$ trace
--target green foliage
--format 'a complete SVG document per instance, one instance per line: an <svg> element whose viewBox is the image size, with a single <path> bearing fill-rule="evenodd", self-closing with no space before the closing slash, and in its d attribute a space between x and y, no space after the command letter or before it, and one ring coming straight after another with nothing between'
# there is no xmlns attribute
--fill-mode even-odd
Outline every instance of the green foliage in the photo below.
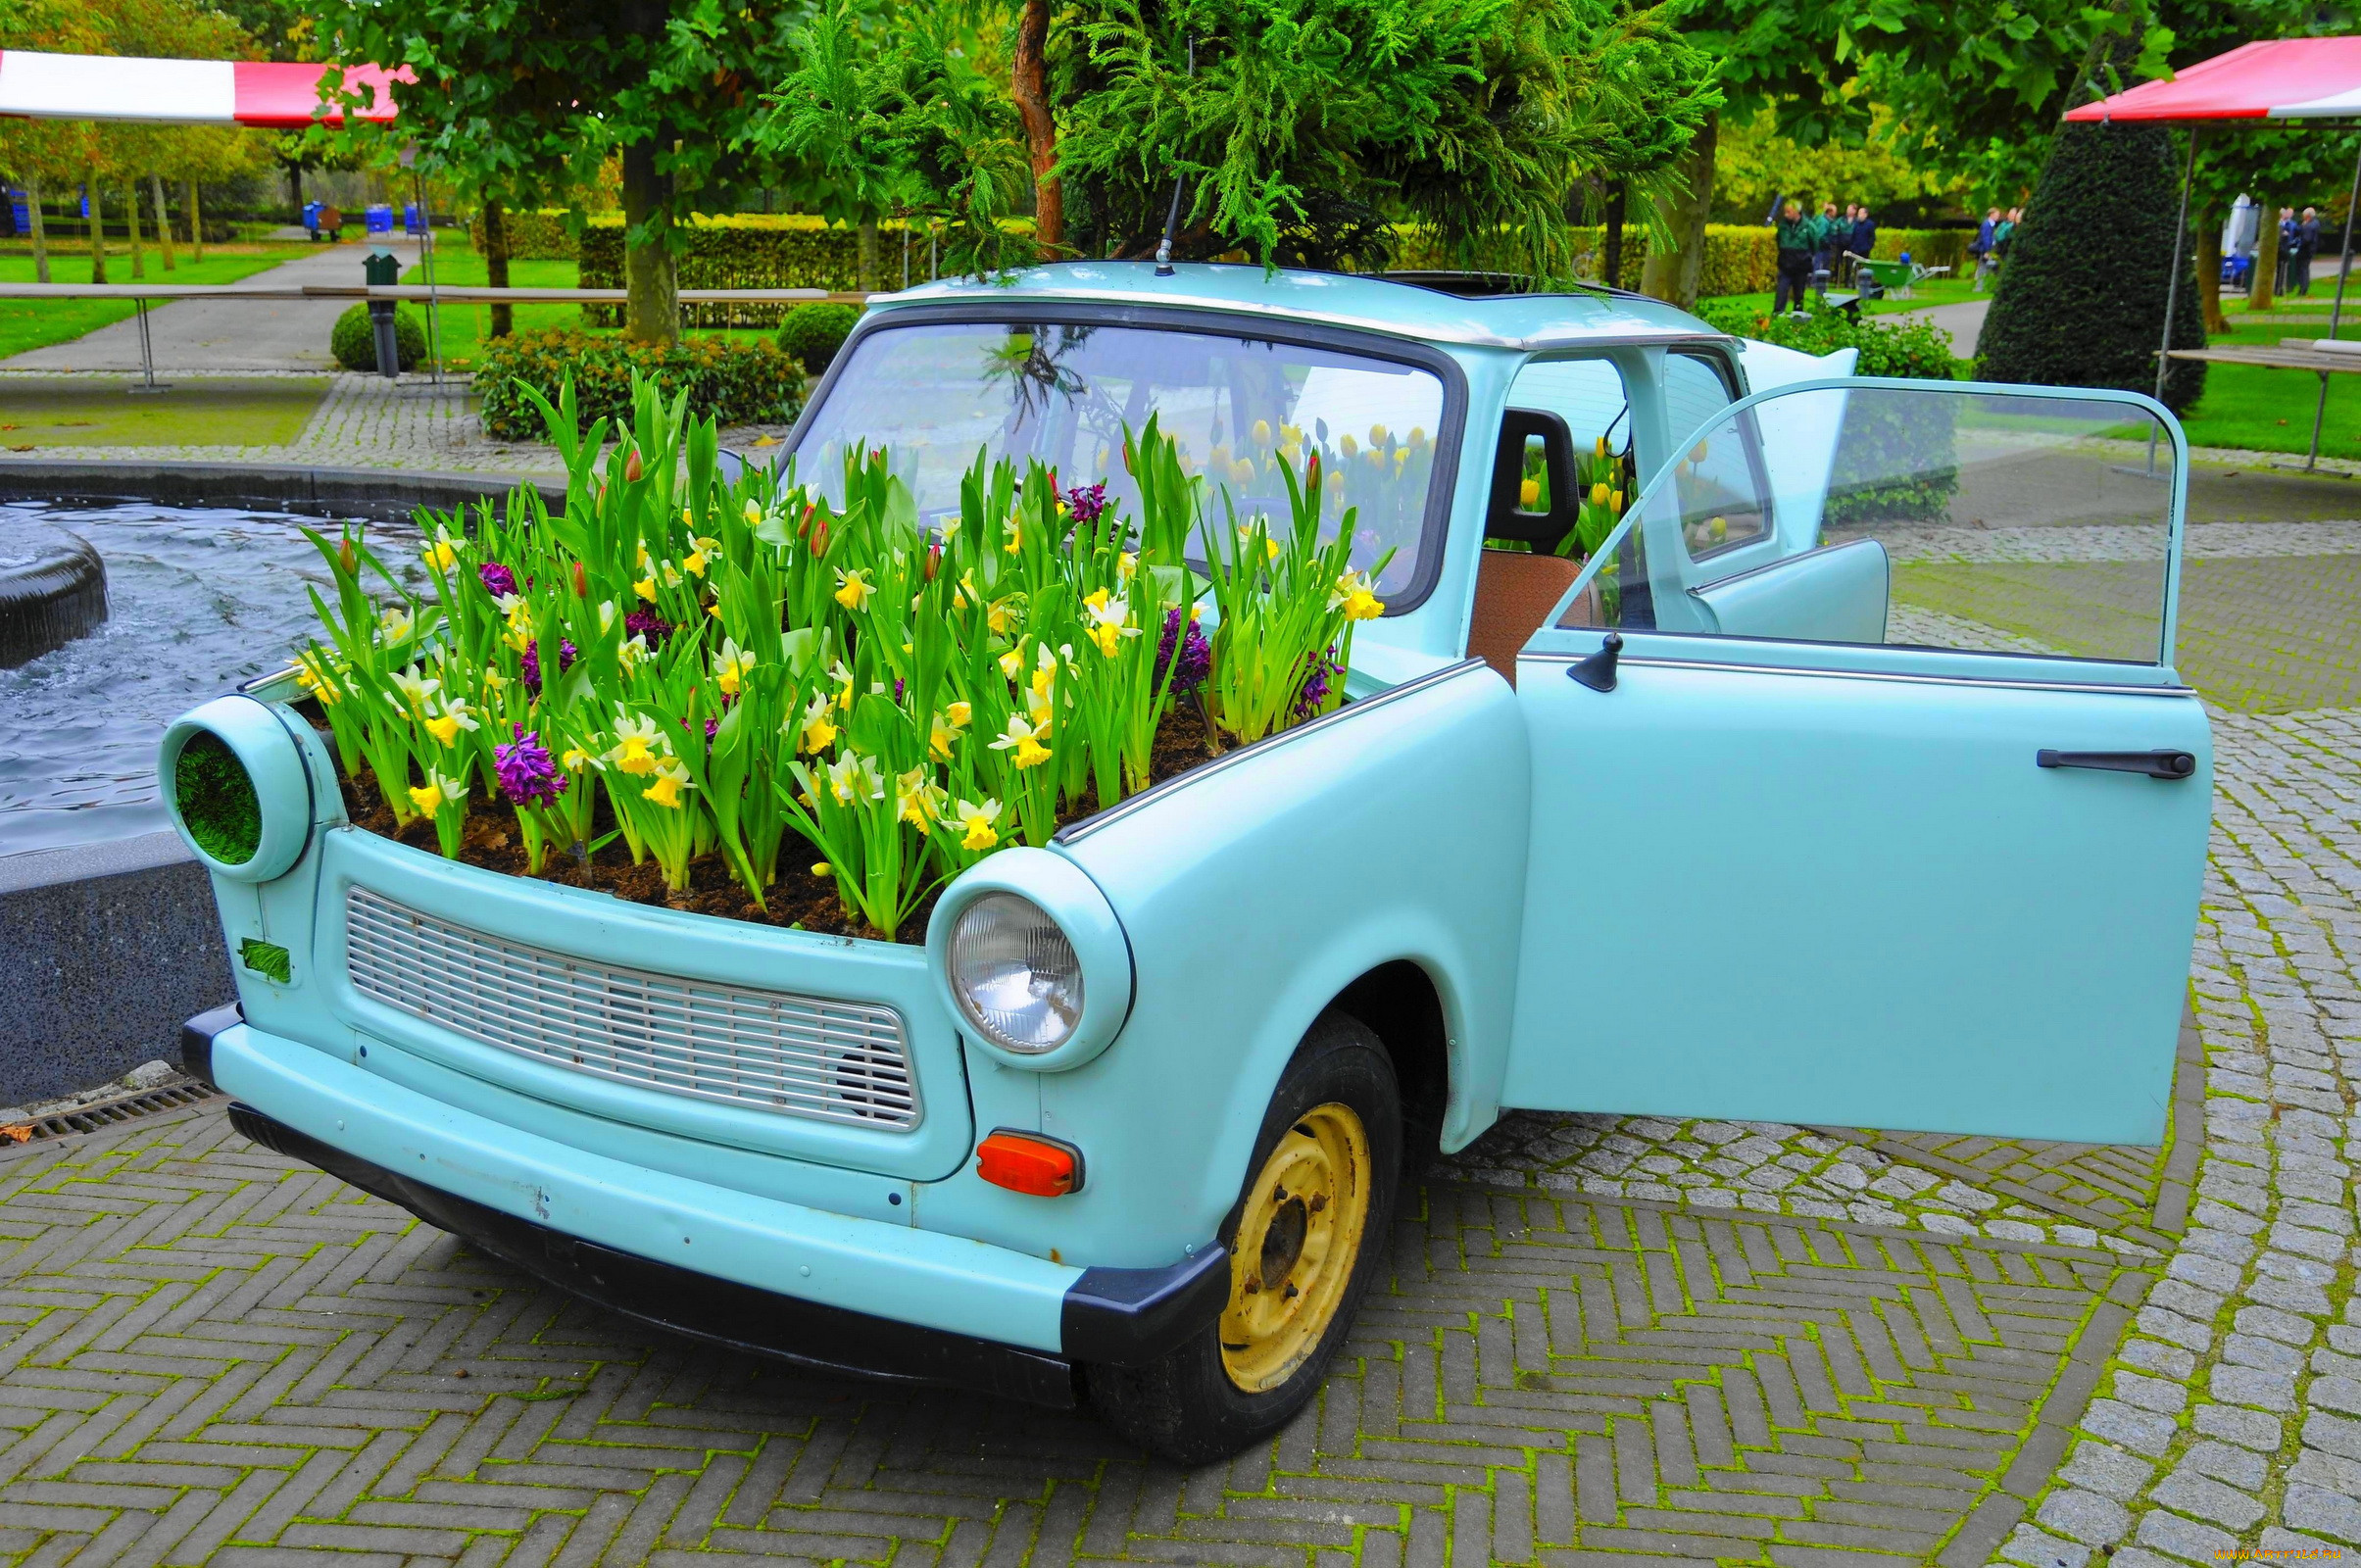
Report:
<svg viewBox="0 0 2361 1568"><path fill-rule="evenodd" d="M532 440L545 429L535 397L554 401L569 377L585 418L627 418L635 381L644 378L668 399L685 394L694 416L726 424L786 422L798 413L801 376L784 352L771 342L703 337L664 346L577 331L519 332L491 342L476 372L484 429L497 440Z"/></svg>
<svg viewBox="0 0 2361 1568"><path fill-rule="evenodd" d="M504 215L510 260L575 260L580 253L580 244L569 221L571 215L566 210L509 210ZM480 211L470 221L470 245L476 255L485 255L486 243Z"/></svg>
<svg viewBox="0 0 2361 1568"><path fill-rule="evenodd" d="M1867 318L1856 323L1837 310L1821 311L1802 322L1784 316L1772 317L1740 305L1703 301L1697 314L1708 323L1724 331L1821 357L1849 347L1858 351L1854 374L1939 380L1955 379L1957 366L1947 337L1931 323Z"/></svg>
<svg viewBox="0 0 2361 1568"><path fill-rule="evenodd" d="M860 318L861 312L854 306L830 303L816 303L800 306L787 313L777 339L782 349L813 376L825 371Z"/></svg>
<svg viewBox="0 0 2361 1568"><path fill-rule="evenodd" d="M2156 124L2068 124L2062 127L2014 243L1979 341L1983 377L1997 381L2155 391L2155 360L2170 283L2181 168L2170 132ZM2204 347L2205 340L2191 256L2185 248L2171 335L2174 347ZM2171 367L2163 401L2178 413L2201 396L2206 366L2182 360Z"/></svg>
<svg viewBox="0 0 2361 1568"><path fill-rule="evenodd" d="M1894 148L1891 114L1872 109L1864 135L1851 144L1836 139L1807 143L1778 133L1776 113L1767 106L1750 121L1735 122L1725 114L1715 147L1714 209L1743 222L1759 217L1774 194L1801 195L1816 207L1820 201L1864 202L1879 214L1899 203L1914 207L1949 195L1949 181L1907 161Z"/></svg>
<svg viewBox="0 0 2361 1568"><path fill-rule="evenodd" d="M367 304L354 304L338 317L331 330L331 353L339 365L347 370L372 372L379 369L373 326ZM395 319L399 370L413 369L426 355L427 347L423 327L414 314L397 306Z"/></svg>
<svg viewBox="0 0 2361 1568"><path fill-rule="evenodd" d="M812 217L747 216L701 218L679 228L687 240L677 268L682 288L815 288L846 292L859 287L859 236L855 229ZM624 230L619 220L594 220L582 231L580 277L584 287L619 287L623 285ZM774 325L790 307L774 305L683 305L683 319L693 325ZM881 237L892 277L898 281L905 226L888 222ZM912 234L913 281L924 277L927 236ZM595 320L612 320L615 307L588 307ZM1014 235L1026 233L1021 224L1010 224Z"/></svg>
<svg viewBox="0 0 2361 1568"><path fill-rule="evenodd" d="M753 142L775 156L801 160L820 175L830 216L852 220L892 211L941 224L950 271L984 274L1028 261L1033 249L1008 225L1031 190L1031 171L1016 111L1000 84L985 76L948 32L949 13L929 9L892 19L892 25L868 29L859 0L841 0L797 32L792 45L800 63L769 95Z"/></svg>
<svg viewBox="0 0 2361 1568"><path fill-rule="evenodd" d="M222 864L241 864L251 859L260 847L262 830L258 796L246 769L223 740L209 732L198 732L184 744L174 764L174 800L182 822L201 850Z"/></svg>
<svg viewBox="0 0 2361 1568"><path fill-rule="evenodd" d="M1525 269L1555 277L1572 273L1565 193L1590 173L1648 179L1675 161L1719 100L1706 55L1679 35L1663 9L1631 11L1600 0L1183 0L1147 10L1136 0L1086 0L1069 11L1075 44L1059 59L1059 171L1107 248L1121 255L1153 250L1177 175L1184 181L1182 254L1205 256L1236 249L1274 262L1284 228L1306 218L1306 200L1318 192L1396 212L1436 232L1448 250L1468 251L1504 230L1518 236Z"/></svg>

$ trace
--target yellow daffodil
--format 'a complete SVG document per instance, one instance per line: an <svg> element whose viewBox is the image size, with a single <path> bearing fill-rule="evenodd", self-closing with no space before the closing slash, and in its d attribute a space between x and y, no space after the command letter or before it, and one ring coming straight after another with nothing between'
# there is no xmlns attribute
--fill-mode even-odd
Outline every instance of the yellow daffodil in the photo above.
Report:
<svg viewBox="0 0 2361 1568"><path fill-rule="evenodd" d="M449 747L456 745L458 736L463 730L471 731L478 729L480 725L470 716L466 700L455 698L439 712L425 719L424 726L442 746Z"/></svg>
<svg viewBox="0 0 2361 1568"><path fill-rule="evenodd" d="M440 689L440 680L424 676L418 666L413 664L409 669L392 673L389 677L391 684L400 692L414 711L423 717L426 701Z"/></svg>
<svg viewBox="0 0 2361 1568"><path fill-rule="evenodd" d="M865 610L869 599L875 591L865 568L855 568L849 571L839 567L835 573L839 585L832 598L848 611L857 612Z"/></svg>
<svg viewBox="0 0 2361 1568"><path fill-rule="evenodd" d="M495 601L495 605L511 627L516 627L529 624L531 619L531 609L529 604L521 595L511 593L500 595Z"/></svg>
<svg viewBox="0 0 2361 1568"><path fill-rule="evenodd" d="M1282 422L1278 428L1280 441L1284 444L1300 444L1303 438L1303 431L1293 424Z"/></svg>
<svg viewBox="0 0 2361 1568"><path fill-rule="evenodd" d="M1010 713L1005 732L990 743L991 749L1011 752L1013 764L1020 771L1051 760L1053 752L1040 744L1036 727L1019 714Z"/></svg>
<svg viewBox="0 0 2361 1568"><path fill-rule="evenodd" d="M658 584L655 577L652 575L633 583L633 589L636 595L643 600L653 603L658 596Z"/></svg>
<svg viewBox="0 0 2361 1568"><path fill-rule="evenodd" d="M614 601L602 601L599 611L600 629L602 633L611 628L615 618L616 607Z"/></svg>
<svg viewBox="0 0 2361 1568"><path fill-rule="evenodd" d="M1365 572L1348 571L1338 578L1327 607L1331 611L1342 610L1349 620L1374 619L1383 613L1384 606L1375 596L1370 578Z"/></svg>
<svg viewBox="0 0 2361 1568"><path fill-rule="evenodd" d="M1021 527L1015 519L1011 518L1008 525L1007 540L1003 547L1003 553L1012 556L1018 554L1021 548Z"/></svg>
<svg viewBox="0 0 2361 1568"><path fill-rule="evenodd" d="M482 673L482 683L487 691L497 693L513 683L506 676L496 669L486 668Z"/></svg>
<svg viewBox="0 0 2361 1568"><path fill-rule="evenodd" d="M948 801L948 793L943 787L928 780L923 766L901 773L896 782L897 816L923 832L927 830L939 819Z"/></svg>
<svg viewBox="0 0 2361 1568"><path fill-rule="evenodd" d="M649 564L651 559L649 551L644 541L636 545L636 564L645 568Z"/></svg>
<svg viewBox="0 0 2361 1568"><path fill-rule="evenodd" d="M711 559L718 553L718 541L701 538L692 538L692 551L681 561L681 567L689 574L701 578L705 575Z"/></svg>
<svg viewBox="0 0 2361 1568"><path fill-rule="evenodd" d="M1038 644L1036 665L1031 680L1031 690L1035 694L1046 699L1056 678L1058 662L1058 656L1053 654L1046 644ZM1059 651L1070 659L1070 647Z"/></svg>
<svg viewBox="0 0 2361 1568"><path fill-rule="evenodd" d="M744 504L742 511L743 519L749 527L757 526L762 519L762 510L760 504L750 497Z"/></svg>
<svg viewBox="0 0 2361 1568"><path fill-rule="evenodd" d="M644 634L635 634L617 648L619 666L626 670L633 667L642 660L648 657L651 651Z"/></svg>
<svg viewBox="0 0 2361 1568"><path fill-rule="evenodd" d="M987 625L992 634L1004 636L1011 634L1016 624L1014 615L1008 607L1011 601L1004 599L993 604L987 613Z"/></svg>
<svg viewBox="0 0 2361 1568"><path fill-rule="evenodd" d="M606 760L614 763L620 772L636 776L645 776L658 772L663 758L669 752L669 742L654 718L635 718L626 713L619 713L615 730L617 745L606 754Z"/></svg>
<svg viewBox="0 0 2361 1568"><path fill-rule="evenodd" d="M426 785L411 788L408 794L421 814L434 815L446 805L458 805L466 799L468 791L463 777L455 779L442 774L439 770L429 769Z"/></svg>
<svg viewBox="0 0 2361 1568"><path fill-rule="evenodd" d="M404 608L394 607L382 611L377 627L379 642L388 645L397 645L409 640L413 634L415 625L413 617Z"/></svg>
<svg viewBox="0 0 2361 1568"><path fill-rule="evenodd" d="M753 670L757 662L754 653L740 649L733 639L725 638L722 649L714 661L715 685L723 695L733 697L739 694L745 676Z"/></svg>
<svg viewBox="0 0 2361 1568"><path fill-rule="evenodd" d="M1023 695L1027 715L1038 738L1046 739L1051 732L1054 715L1053 700L1045 686L1036 686L1025 691Z"/></svg>
<svg viewBox="0 0 2361 1568"><path fill-rule="evenodd" d="M834 742L839 732L838 727L832 720L834 701L825 694L815 694L802 716L800 750L808 754L819 753Z"/></svg>
<svg viewBox="0 0 2361 1568"><path fill-rule="evenodd" d="M1113 658L1118 652L1124 638L1142 635L1139 627L1128 625L1129 608L1126 600L1109 598L1102 591L1091 597L1098 602L1087 606L1085 633L1106 658Z"/></svg>
<svg viewBox="0 0 2361 1568"><path fill-rule="evenodd" d="M327 678L318 656L306 654L296 662L298 686L325 706L341 700L341 690Z"/></svg>
<svg viewBox="0 0 2361 1568"><path fill-rule="evenodd" d="M839 804L850 806L861 800L876 801L884 798L883 780L874 757L848 752L835 760L824 765L822 771L829 792Z"/></svg>
<svg viewBox="0 0 2361 1568"><path fill-rule="evenodd" d="M432 784L421 786L413 786L408 793L417 809L422 814L430 816L435 813L441 803L441 790Z"/></svg>
<svg viewBox="0 0 2361 1568"><path fill-rule="evenodd" d="M1138 565L1138 556L1131 552L1121 552L1118 558L1118 570L1120 579L1128 583L1136 573Z"/></svg>
<svg viewBox="0 0 2361 1568"><path fill-rule="evenodd" d="M979 805L961 799L955 804L954 810L963 833L960 848L974 853L990 849L998 843L997 820L1002 807L996 799L988 798Z"/></svg>
<svg viewBox="0 0 2361 1568"><path fill-rule="evenodd" d="M458 562L458 550L446 524L438 527L437 536L422 550L422 558L428 568L441 572L449 572Z"/></svg>
<svg viewBox="0 0 2361 1568"><path fill-rule="evenodd" d="M1000 656L998 662L1005 676L1013 681L1022 671L1024 662L1020 646L1011 648Z"/></svg>
<svg viewBox="0 0 2361 1568"><path fill-rule="evenodd" d="M930 728L929 747L931 755L940 760L949 761L953 756L959 730L966 724L967 704L959 703L951 706L959 715L955 718L948 712L939 712L933 715Z"/></svg>
<svg viewBox="0 0 2361 1568"><path fill-rule="evenodd" d="M963 728L971 722L972 710L970 703L963 701L956 701L948 705L944 714L955 728Z"/></svg>
<svg viewBox="0 0 2361 1568"><path fill-rule="evenodd" d="M566 747L560 760L560 766L568 772L577 773L590 769L605 770L605 761L580 746Z"/></svg>
<svg viewBox="0 0 2361 1568"><path fill-rule="evenodd" d="M682 790L694 787L690 774L685 766L676 761L666 761L658 768L654 781L647 787L645 798L658 806L671 809L681 809L684 806Z"/></svg>
<svg viewBox="0 0 2361 1568"><path fill-rule="evenodd" d="M828 673L830 678L839 684L835 698L840 707L849 713L853 704L854 676L840 659L832 664Z"/></svg>

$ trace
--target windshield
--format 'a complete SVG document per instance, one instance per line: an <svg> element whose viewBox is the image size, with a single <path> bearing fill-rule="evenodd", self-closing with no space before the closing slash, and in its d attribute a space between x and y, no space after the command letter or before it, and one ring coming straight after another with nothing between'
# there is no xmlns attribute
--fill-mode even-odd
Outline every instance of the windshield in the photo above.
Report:
<svg viewBox="0 0 2361 1568"><path fill-rule="evenodd" d="M1327 527L1353 508L1354 564L1364 569L1394 550L1377 587L1390 595L1418 580L1432 470L1445 401L1442 379L1429 369L1360 354L1211 332L1110 325L937 322L875 330L861 337L797 441L798 473L837 498L847 447L886 448L927 521L957 514L959 480L982 447L1017 463L1038 459L1068 488L1105 481L1110 499L1129 509L1137 500L1121 460L1125 428L1137 431L1154 413L1190 470L1206 478L1209 515L1222 518L1224 491L1242 519L1254 511L1289 514L1281 460L1297 467L1317 448L1327 476Z"/></svg>

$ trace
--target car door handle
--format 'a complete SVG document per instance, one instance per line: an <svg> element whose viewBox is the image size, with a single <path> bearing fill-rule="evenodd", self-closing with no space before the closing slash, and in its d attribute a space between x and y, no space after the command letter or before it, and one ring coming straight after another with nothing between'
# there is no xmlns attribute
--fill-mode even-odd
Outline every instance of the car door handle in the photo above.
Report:
<svg viewBox="0 0 2361 1568"><path fill-rule="evenodd" d="M2179 780L2192 776L2196 767L2196 758L2187 751L2164 749L2140 752L2078 752L2043 749L2037 752L2037 765L2042 768L2076 768L2138 773L2161 780Z"/></svg>

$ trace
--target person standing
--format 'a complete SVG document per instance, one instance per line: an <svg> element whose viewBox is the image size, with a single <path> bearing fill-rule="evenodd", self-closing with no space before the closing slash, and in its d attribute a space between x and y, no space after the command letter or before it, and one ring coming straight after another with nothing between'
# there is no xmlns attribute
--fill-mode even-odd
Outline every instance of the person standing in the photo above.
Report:
<svg viewBox="0 0 2361 1568"><path fill-rule="evenodd" d="M2306 206L2294 228L2289 264L2290 280L2297 295L2309 296L2311 265L2319 250L2321 226L2316 209Z"/></svg>
<svg viewBox="0 0 2361 1568"><path fill-rule="evenodd" d="M1808 286L1817 235L1817 220L1804 216L1798 200L1775 197L1765 222L1774 228L1777 266L1773 312L1777 315L1800 306Z"/></svg>
<svg viewBox="0 0 2361 1568"><path fill-rule="evenodd" d="M2280 242L2275 272L2275 291L2285 293L2288 286L2290 270L2296 237L2297 221L2295 209L2280 209Z"/></svg>
<svg viewBox="0 0 2361 1568"><path fill-rule="evenodd" d="M1837 206L1832 200L1824 202L1816 226L1813 263L1814 282L1824 292L1830 278L1834 272L1836 260L1842 248L1843 238L1849 235L1849 223L1838 214Z"/></svg>
<svg viewBox="0 0 2361 1568"><path fill-rule="evenodd" d="M1855 210L1847 248L1856 258L1873 259L1876 239L1876 224L1869 208L1864 203ZM1858 265L1857 261L1854 265L1856 283Z"/></svg>
<svg viewBox="0 0 2361 1568"><path fill-rule="evenodd" d="M1972 291L1981 292L1996 264L1993 254L1994 239L2001 218L2000 209L1994 207L1990 209L1980 224L1976 238L1969 247L1969 253L1974 260L1975 273Z"/></svg>

